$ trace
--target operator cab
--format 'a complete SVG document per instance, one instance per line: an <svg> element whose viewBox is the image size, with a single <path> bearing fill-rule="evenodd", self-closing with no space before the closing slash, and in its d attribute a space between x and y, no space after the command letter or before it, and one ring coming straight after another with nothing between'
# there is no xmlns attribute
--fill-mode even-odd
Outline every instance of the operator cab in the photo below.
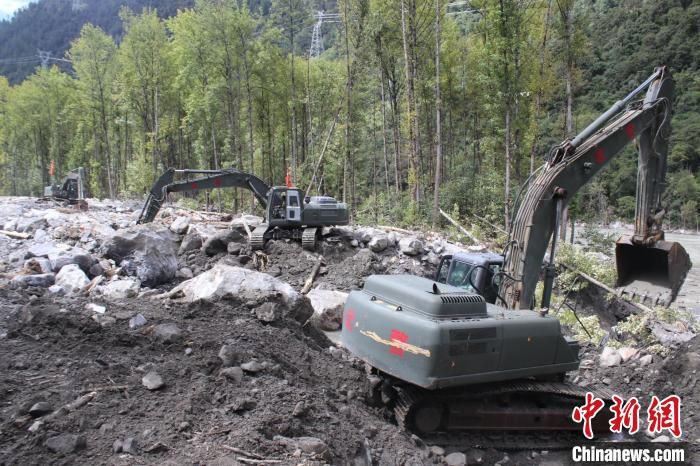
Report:
<svg viewBox="0 0 700 466"><path fill-rule="evenodd" d="M491 253L458 253L454 255L447 255L442 258L437 271L435 281L461 288L468 292L481 295L489 303L494 304L498 296L498 289L501 277L499 273L503 266L503 256Z"/></svg>
<svg viewBox="0 0 700 466"><path fill-rule="evenodd" d="M279 225L301 224L302 202L304 198L302 191L296 188L289 188L285 186L278 186L271 188L272 193L269 197L270 201L268 208L269 210L268 215L269 221L272 226Z"/></svg>

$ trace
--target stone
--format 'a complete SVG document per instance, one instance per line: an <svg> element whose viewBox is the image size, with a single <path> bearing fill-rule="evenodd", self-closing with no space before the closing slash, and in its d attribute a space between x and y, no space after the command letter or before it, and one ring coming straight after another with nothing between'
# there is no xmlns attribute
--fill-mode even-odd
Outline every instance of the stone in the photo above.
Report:
<svg viewBox="0 0 700 466"><path fill-rule="evenodd" d="M467 464L467 459L465 454L460 452L453 452L444 457L445 464L449 466L463 466Z"/></svg>
<svg viewBox="0 0 700 466"><path fill-rule="evenodd" d="M359 245L359 244L358 240L354 239L352 239L350 243L350 244L353 248L357 248Z"/></svg>
<svg viewBox="0 0 700 466"><path fill-rule="evenodd" d="M277 319L278 311L277 313L278 304L273 302L266 302L256 308L254 312L257 318L261 321L267 323L273 322Z"/></svg>
<svg viewBox="0 0 700 466"><path fill-rule="evenodd" d="M60 286L67 295L78 294L84 287L88 285L90 281L86 275L77 264L69 264L60 269L60 271L56 274L55 281L56 285Z"/></svg>
<svg viewBox="0 0 700 466"><path fill-rule="evenodd" d="M314 311L314 315L311 321L319 328L326 331L333 331L338 330L342 327L343 310L348 294L344 292L332 290L326 290L315 288L310 291L307 295L310 301Z"/></svg>
<svg viewBox="0 0 700 466"><path fill-rule="evenodd" d="M86 311L95 313L100 314L104 314L106 311L106 307L93 303L89 303L85 305L85 309Z"/></svg>
<svg viewBox="0 0 700 466"><path fill-rule="evenodd" d="M46 258L42 257L35 257L27 260L24 264L24 269L30 274L47 274L53 272L50 261Z"/></svg>
<svg viewBox="0 0 700 466"><path fill-rule="evenodd" d="M185 234L189 227L191 219L186 216L179 216L172 222L170 226L170 230L177 234Z"/></svg>
<svg viewBox="0 0 700 466"><path fill-rule="evenodd" d="M52 406L49 402L41 401L43 402L38 402L31 406L28 412L31 416L36 418L43 416L52 412L53 410Z"/></svg>
<svg viewBox="0 0 700 466"><path fill-rule="evenodd" d="M122 445L122 452L134 455L138 454L138 452L139 448L138 443L135 438L131 437L125 439Z"/></svg>
<svg viewBox="0 0 700 466"><path fill-rule="evenodd" d="M192 270L188 267L183 267L177 271L176 277L181 278L188 279L193 278L193 274Z"/></svg>
<svg viewBox="0 0 700 466"><path fill-rule="evenodd" d="M653 356L650 354L649 354L642 356L639 360L640 366L645 366L650 365L653 361Z"/></svg>
<svg viewBox="0 0 700 466"><path fill-rule="evenodd" d="M102 327L107 327L112 325L116 323L116 318L110 316L98 314L93 314L92 319L96 322Z"/></svg>
<svg viewBox="0 0 700 466"><path fill-rule="evenodd" d="M89 268L88 273L89 275L94 277L99 276L105 274L106 270L103 266L102 261L99 261L94 264Z"/></svg>
<svg viewBox="0 0 700 466"><path fill-rule="evenodd" d="M43 257L48 258L49 254L55 253L56 254L62 251L70 250L70 246L62 243L56 244L49 242L44 242L40 243L34 243L30 245L26 252L25 257L28 259L34 257Z"/></svg>
<svg viewBox="0 0 700 466"><path fill-rule="evenodd" d="M222 252L227 252L228 243L242 239L242 235L236 230L228 230L216 234L208 238L202 245L202 249L207 256L212 256Z"/></svg>
<svg viewBox="0 0 700 466"><path fill-rule="evenodd" d="M285 446L290 450L294 450L298 449L307 454L326 455L328 452L328 445L320 439L313 437L300 437L290 438L277 435L272 438L273 440Z"/></svg>
<svg viewBox="0 0 700 466"><path fill-rule="evenodd" d="M258 216L248 214L244 214L240 216L233 219L230 224L232 228L244 229L244 220L246 224L247 224L251 231L256 227L263 223L263 218Z"/></svg>
<svg viewBox="0 0 700 466"><path fill-rule="evenodd" d="M423 253L424 249L423 243L419 240L411 237L407 237L403 238L399 241L399 249L403 254L411 256L415 256Z"/></svg>
<svg viewBox="0 0 700 466"><path fill-rule="evenodd" d="M220 370L219 374L230 380L232 380L236 382L240 382L243 378L244 373L241 367L226 367Z"/></svg>
<svg viewBox="0 0 700 466"><path fill-rule="evenodd" d="M695 333L686 326L679 322L672 324L664 322L655 321L650 324L651 331L655 338L664 346L675 346L686 342L695 337Z"/></svg>
<svg viewBox="0 0 700 466"><path fill-rule="evenodd" d="M182 342L183 338L182 330L174 323L166 323L164 324L160 324L155 326L153 330L153 335L156 341L165 344L169 344L178 343Z"/></svg>
<svg viewBox="0 0 700 466"><path fill-rule="evenodd" d="M234 242L230 242L227 246L227 250L228 254L236 256L240 254L243 248L243 245L239 243Z"/></svg>
<svg viewBox="0 0 700 466"><path fill-rule="evenodd" d="M146 318L141 314L139 313L129 319L129 328L132 329L136 329L141 327L147 323L147 322Z"/></svg>
<svg viewBox="0 0 700 466"><path fill-rule="evenodd" d="M600 356L599 362L602 367L611 367L616 366L620 364L622 360L621 356L616 349L608 346L606 346Z"/></svg>
<svg viewBox="0 0 700 466"><path fill-rule="evenodd" d="M112 449L113 453L121 453L123 448L123 442L120 440L118 439L113 442L113 444Z"/></svg>
<svg viewBox="0 0 700 466"><path fill-rule="evenodd" d="M72 264L77 264L83 272L88 272L97 261L89 252L81 248L75 247L68 250L51 252L47 255L53 271L57 272L67 265Z"/></svg>
<svg viewBox="0 0 700 466"><path fill-rule="evenodd" d="M52 273L44 273L46 274L24 275L16 275L11 281L11 285L19 287L26 287L28 286L46 288L51 287L55 282L55 275Z"/></svg>
<svg viewBox="0 0 700 466"><path fill-rule="evenodd" d="M202 246L202 238L199 233L195 230L190 229L190 231L186 234L181 243L178 252L179 255L182 255L190 251L200 249Z"/></svg>
<svg viewBox="0 0 700 466"><path fill-rule="evenodd" d="M241 364L241 369L246 372L253 373L257 373L263 370L264 369L263 365L258 362L254 360L249 362Z"/></svg>
<svg viewBox="0 0 700 466"><path fill-rule="evenodd" d="M19 217L17 221L15 228L17 232L31 233L41 229L45 229L49 226L47 222L44 218L26 217Z"/></svg>
<svg viewBox="0 0 700 466"><path fill-rule="evenodd" d="M82 449L86 447L86 442L84 437L77 435L64 433L59 435L48 438L44 444L49 450L55 453L68 454Z"/></svg>
<svg viewBox="0 0 700 466"><path fill-rule="evenodd" d="M113 300L121 300L138 296L141 284L137 278L124 278L126 279L112 280L100 288L101 293L106 299Z"/></svg>
<svg viewBox="0 0 700 466"><path fill-rule="evenodd" d="M436 266L440 264L441 258L439 255L435 253L431 251L421 259L431 264Z"/></svg>
<svg viewBox="0 0 700 466"><path fill-rule="evenodd" d="M466 451L466 456L467 464L479 464L483 462L485 452L483 450L474 448Z"/></svg>
<svg viewBox="0 0 700 466"><path fill-rule="evenodd" d="M114 260L117 265L121 266L127 275L137 277L143 286L152 287L165 283L173 279L178 269L178 264L176 252L176 235L166 228L157 228L150 224L145 224L122 230L116 231L114 235L103 243L101 251L106 258Z"/></svg>
<svg viewBox="0 0 700 466"><path fill-rule="evenodd" d="M165 385L163 380L161 376L155 371L151 371L144 375L142 379L142 383L147 389L152 391L157 390L161 388Z"/></svg>
<svg viewBox="0 0 700 466"><path fill-rule="evenodd" d="M669 437L666 435L661 435L651 440L652 443L667 443L671 441L670 437Z"/></svg>
<svg viewBox="0 0 700 466"><path fill-rule="evenodd" d="M621 356L622 362L625 362L631 359L637 355L639 351L638 349L631 347L622 347L617 350L619 355Z"/></svg>
<svg viewBox="0 0 700 466"><path fill-rule="evenodd" d="M241 356L231 345L223 345L220 349L218 356L221 361L223 367L228 367L236 365L240 362Z"/></svg>
<svg viewBox="0 0 700 466"><path fill-rule="evenodd" d="M445 449L439 446L431 446L429 450L431 455L434 456L440 457L445 455Z"/></svg>
<svg viewBox="0 0 700 466"><path fill-rule="evenodd" d="M376 235L369 241L368 246L372 252L381 252L388 248L389 243L388 239L386 235Z"/></svg>

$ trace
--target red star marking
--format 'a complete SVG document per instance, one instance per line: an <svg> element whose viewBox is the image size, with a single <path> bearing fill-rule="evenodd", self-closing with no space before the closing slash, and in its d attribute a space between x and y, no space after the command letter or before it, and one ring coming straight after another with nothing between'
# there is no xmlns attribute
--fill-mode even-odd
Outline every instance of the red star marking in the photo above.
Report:
<svg viewBox="0 0 700 466"><path fill-rule="evenodd" d="M599 147L595 149L594 158L596 164L603 164L605 161L605 156L604 152L602 148Z"/></svg>
<svg viewBox="0 0 700 466"><path fill-rule="evenodd" d="M404 343L408 341L408 335L396 329L391 329L390 340L393 341L398 341ZM394 346L390 346L389 353L399 356L403 358L404 354L404 350L398 347Z"/></svg>
<svg viewBox="0 0 700 466"><path fill-rule="evenodd" d="M198 184L196 182L192 182L194 183L191 183L191 189L195 190L198 189Z"/></svg>
<svg viewBox="0 0 700 466"><path fill-rule="evenodd" d="M348 309L345 313L345 319L344 326L347 331L350 332L352 331L352 325L356 317L355 312L353 309Z"/></svg>
<svg viewBox="0 0 700 466"><path fill-rule="evenodd" d="M627 138L631 140L635 137L635 133L636 131L634 126L632 123L628 123L624 128Z"/></svg>
<svg viewBox="0 0 700 466"><path fill-rule="evenodd" d="M220 187L221 185L221 179L219 178L215 178L213 181L213 185L216 187Z"/></svg>

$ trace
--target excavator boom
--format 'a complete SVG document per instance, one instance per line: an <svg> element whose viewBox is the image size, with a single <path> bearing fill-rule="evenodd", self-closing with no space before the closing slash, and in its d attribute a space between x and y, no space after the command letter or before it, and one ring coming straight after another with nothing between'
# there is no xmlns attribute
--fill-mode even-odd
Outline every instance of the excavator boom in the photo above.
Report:
<svg viewBox="0 0 700 466"><path fill-rule="evenodd" d="M624 99L619 101L572 140L566 140L551 152L547 162L530 183L517 210L505 256L503 277L499 289L499 298L504 306L511 309L526 309L532 307L535 288L539 278L544 256L551 238L550 262L545 268L543 307L548 307L554 274L554 258L560 213L573 196L606 166L631 140L640 139L640 159L637 200L637 227L633 239L625 242L622 255L618 246L618 276L630 280L628 275L651 268L654 272L667 275L660 283L671 289L671 297L675 295L691 263L681 245L662 245L651 252L658 240L663 238L658 217L660 200L665 172L673 82L667 69L660 66L647 80ZM648 86L647 94L643 102L633 102L634 98ZM644 260L644 254L653 260ZM665 263L663 270L658 267Z"/></svg>

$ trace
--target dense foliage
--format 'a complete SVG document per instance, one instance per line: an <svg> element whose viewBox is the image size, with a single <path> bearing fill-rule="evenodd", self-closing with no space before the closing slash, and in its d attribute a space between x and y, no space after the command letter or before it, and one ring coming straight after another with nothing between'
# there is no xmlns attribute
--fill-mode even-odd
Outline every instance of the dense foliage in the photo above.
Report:
<svg viewBox="0 0 700 466"><path fill-rule="evenodd" d="M549 146L575 133L650 74L656 64L669 64L677 81L666 201L672 226L697 227L700 197L700 95L697 41L700 6L688 0L474 0L462 6L438 0L341 0L336 4L295 0L241 3L230 0L198 0L190 9L187 2L147 2L157 8L140 9L141 1L77 2L84 6L69 21L83 28L57 28L71 2L41 0L0 25L0 52L14 56L36 53L19 44L41 37L50 42L30 46L59 51L71 33L64 57L71 65L40 67L20 82L27 69L3 65L0 89L0 194L37 195L49 181L49 161L55 161L57 177L77 166L87 167L91 191L95 196L143 195L166 167L213 168L233 166L254 173L272 184L282 184L288 169L299 187L340 197L351 205L356 221L402 224L428 223L434 206L432 196L438 179L438 204L489 236L505 226L519 185L541 164ZM634 215L635 155L632 146L571 205L570 217L593 221L628 220ZM341 22L323 24L324 52L318 57L308 56L315 9L338 11ZM251 194L226 192L215 197L236 209L250 208ZM437 152L442 154L441 170L435 174Z"/></svg>

